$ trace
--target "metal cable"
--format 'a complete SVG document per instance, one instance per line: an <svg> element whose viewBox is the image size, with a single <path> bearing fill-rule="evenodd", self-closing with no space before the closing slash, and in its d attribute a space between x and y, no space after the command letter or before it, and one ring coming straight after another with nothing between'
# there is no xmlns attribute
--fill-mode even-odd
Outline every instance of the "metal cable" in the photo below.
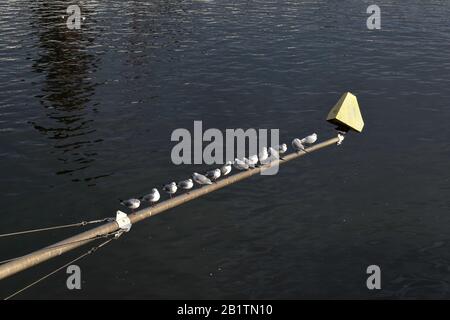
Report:
<svg viewBox="0 0 450 320"><path fill-rule="evenodd" d="M52 275L72 264L81 259L95 252L100 248L101 248L113 240L115 238L111 238L107 240L98 245L93 247L89 250L83 254L74 259L62 266L49 273L35 281L23 288L17 291L5 298L4 299L4 300L8 300L13 297L26 290L46 279ZM114 235L118 234L122 231L120 229L119 231L109 234L110 235Z"/></svg>
<svg viewBox="0 0 450 320"><path fill-rule="evenodd" d="M66 228L81 226L85 226L91 224L105 222L109 221L113 218L107 218L103 219L88 221L82 221L78 223L69 224L43 228L27 230L25 231L14 232L12 233L0 234L0 238L5 237L11 236L20 235L31 233L46 231L59 229Z"/></svg>
<svg viewBox="0 0 450 320"><path fill-rule="evenodd" d="M56 245L52 245L49 247L56 248L61 247L75 243L86 241L93 241L98 239L105 238L109 237L110 235L114 235L118 233L118 232L122 230L119 230L116 232L103 235L98 235L94 237L68 242L62 244ZM0 261L0 265L4 263L10 262L23 257L24 256L19 256L19 257L7 259L7 260Z"/></svg>

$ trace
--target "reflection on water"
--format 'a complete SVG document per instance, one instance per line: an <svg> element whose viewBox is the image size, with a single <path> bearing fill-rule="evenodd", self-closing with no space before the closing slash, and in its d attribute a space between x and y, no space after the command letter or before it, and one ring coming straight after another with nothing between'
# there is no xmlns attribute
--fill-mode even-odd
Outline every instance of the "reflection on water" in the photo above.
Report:
<svg viewBox="0 0 450 320"><path fill-rule="evenodd" d="M76 30L69 30L66 25L66 18L60 13L65 13L66 7L65 3L59 2L37 2L36 6L32 8L33 18L32 27L37 30L39 44L38 48L39 56L33 64L33 68L35 72L44 74L45 78L42 84L42 93L37 96L40 100L40 104L45 108L46 119L31 122L34 128L51 140L55 150L51 153L63 164L64 169L57 171L56 174L70 174L88 168L96 159L97 154L95 145L103 140L96 137L92 134L96 132L94 110L88 110L95 107L90 103L95 91L95 73L96 69L95 58L92 54L88 53L87 47L94 41L87 25L83 25L83 33ZM90 15L88 7L81 6L83 16L89 19Z"/></svg>

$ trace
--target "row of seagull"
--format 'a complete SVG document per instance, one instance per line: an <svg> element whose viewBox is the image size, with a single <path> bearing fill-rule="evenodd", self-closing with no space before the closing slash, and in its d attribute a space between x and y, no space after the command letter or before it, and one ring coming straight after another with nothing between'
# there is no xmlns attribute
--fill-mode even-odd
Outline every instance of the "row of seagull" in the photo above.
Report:
<svg viewBox="0 0 450 320"><path fill-rule="evenodd" d="M187 192L194 187L194 182L199 185L210 185L217 181L220 177L227 176L232 170L232 166L238 170L247 170L255 168L261 165L265 165L279 159L283 160L282 156L288 149L287 145L284 143L274 148L270 147L263 147L259 154L240 159L236 158L234 162L230 161L227 162L220 168L208 171L205 175L194 172L191 178L177 182L179 183L173 182L162 186L162 190L168 194L171 199L178 190L186 190ZM153 188L150 193L138 198L131 198L127 200L120 200L121 204L132 210L139 208L142 202L146 202L152 205L159 201L161 196L157 188ZM297 152L307 152L305 146L314 144L317 140L317 134L314 133L302 139L296 138L292 141L292 147Z"/></svg>

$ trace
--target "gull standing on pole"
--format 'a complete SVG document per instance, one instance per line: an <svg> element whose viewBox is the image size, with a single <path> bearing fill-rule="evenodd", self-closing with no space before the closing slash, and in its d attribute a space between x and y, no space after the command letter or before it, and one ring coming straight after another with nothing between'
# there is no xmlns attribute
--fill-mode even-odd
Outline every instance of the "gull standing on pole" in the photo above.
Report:
<svg viewBox="0 0 450 320"><path fill-rule="evenodd" d="M257 155L254 155L250 156L247 160L246 158L246 163L248 164L250 168L255 168L258 163L258 157Z"/></svg>
<svg viewBox="0 0 450 320"><path fill-rule="evenodd" d="M232 166L232 162L230 161L226 162L221 168L221 174L224 176L228 175L231 171L232 169L231 164Z"/></svg>
<svg viewBox="0 0 450 320"><path fill-rule="evenodd" d="M263 147L258 156L260 164L264 165L268 163L268 158L269 156L267 151L267 147Z"/></svg>
<svg viewBox="0 0 450 320"><path fill-rule="evenodd" d="M216 181L221 175L221 170L219 169L216 169L209 171L206 173L206 177L210 179L212 181Z"/></svg>
<svg viewBox="0 0 450 320"><path fill-rule="evenodd" d="M276 150L280 153L278 154L284 154L287 150L287 145L284 143L278 146L277 146Z"/></svg>
<svg viewBox="0 0 450 320"><path fill-rule="evenodd" d="M280 159L283 160L285 160L280 156L278 151L271 147L269 147L270 161L270 162L276 160Z"/></svg>
<svg viewBox="0 0 450 320"><path fill-rule="evenodd" d="M177 187L185 190L189 190L193 188L194 183L193 183L192 179L189 178L189 179L181 181L177 184Z"/></svg>
<svg viewBox="0 0 450 320"><path fill-rule="evenodd" d="M169 194L170 198L172 198L172 195L176 193L178 188L176 183L175 182L171 182L173 183L168 184L163 187L163 190Z"/></svg>
<svg viewBox="0 0 450 320"><path fill-rule="evenodd" d="M302 144L309 144L309 145L313 144L317 141L318 137L316 133L314 133L302 139L301 140Z"/></svg>
<svg viewBox="0 0 450 320"><path fill-rule="evenodd" d="M160 195L159 191L155 188L154 187L150 193L141 197L140 199L141 201L145 201L150 203L150 206L155 203L159 201L160 197Z"/></svg>
<svg viewBox="0 0 450 320"><path fill-rule="evenodd" d="M139 208L141 201L139 199L131 198L132 199L124 200L119 200L121 204L125 206L130 209L133 213L135 209Z"/></svg>
<svg viewBox="0 0 450 320"><path fill-rule="evenodd" d="M197 183L197 184L204 185L208 185L212 184L212 181L210 179L203 175L198 173L194 172L192 176L193 181Z"/></svg>
<svg viewBox="0 0 450 320"><path fill-rule="evenodd" d="M296 138L292 141L292 146L297 153L301 151L308 153L307 152L305 149L305 146L303 144L300 139Z"/></svg>
<svg viewBox="0 0 450 320"><path fill-rule="evenodd" d="M236 169L241 170L247 170L249 169L249 165L244 161L236 158L233 164Z"/></svg>

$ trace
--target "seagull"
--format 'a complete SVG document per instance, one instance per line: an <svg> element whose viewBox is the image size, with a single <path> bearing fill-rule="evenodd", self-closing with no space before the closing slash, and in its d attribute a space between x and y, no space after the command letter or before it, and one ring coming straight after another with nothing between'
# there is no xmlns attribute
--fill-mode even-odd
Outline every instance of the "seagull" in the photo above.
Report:
<svg viewBox="0 0 450 320"><path fill-rule="evenodd" d="M280 157L279 156L279 155L278 151L271 147L270 146L268 150L270 155L271 156L272 156L276 158Z"/></svg>
<svg viewBox="0 0 450 320"><path fill-rule="evenodd" d="M263 147L258 156L259 160L260 163L263 164L263 165L268 163L268 158L269 156L267 151L267 147Z"/></svg>
<svg viewBox="0 0 450 320"><path fill-rule="evenodd" d="M284 154L287 150L287 145L284 143L276 147L276 150L278 150L279 154Z"/></svg>
<svg viewBox="0 0 450 320"><path fill-rule="evenodd" d="M294 149L297 153L300 151L306 152L307 153L307 151L305 149L305 147L300 139L296 138L292 141L292 145Z"/></svg>
<svg viewBox="0 0 450 320"><path fill-rule="evenodd" d="M169 194L171 199L173 197L171 196L177 192L177 184L175 182L171 182L173 183L168 184L164 186L163 185L163 190Z"/></svg>
<svg viewBox="0 0 450 320"><path fill-rule="evenodd" d="M215 169L210 171L209 170L206 174L206 177L210 179L212 181L214 181L218 179L221 175L221 170L219 169Z"/></svg>
<svg viewBox="0 0 450 320"><path fill-rule="evenodd" d="M159 191L155 188L154 187L150 193L141 197L140 200L141 201L145 201L150 203L150 205L159 201L160 197L160 195Z"/></svg>
<svg viewBox="0 0 450 320"><path fill-rule="evenodd" d="M273 161L278 159L285 160L280 156L278 151L271 147L269 147L269 151L271 160L269 161Z"/></svg>
<svg viewBox="0 0 450 320"><path fill-rule="evenodd" d="M247 164L245 160L244 161L236 158L233 165L234 165L235 168L239 170L248 170L249 168L248 162Z"/></svg>
<svg viewBox="0 0 450 320"><path fill-rule="evenodd" d="M253 155L251 156L247 159L244 158L246 162L249 166L251 168L255 168L258 163L258 157L257 155Z"/></svg>
<svg viewBox="0 0 450 320"><path fill-rule="evenodd" d="M228 175L231 171L232 169L231 164L232 166L232 162L231 161L227 161L229 162L226 162L226 164L224 164L220 170L221 170L221 174L224 176Z"/></svg>
<svg viewBox="0 0 450 320"><path fill-rule="evenodd" d="M249 160L249 159L245 157L243 157L242 160L248 167L249 168L254 168L250 165Z"/></svg>
<svg viewBox="0 0 450 320"><path fill-rule="evenodd" d="M192 189L194 184L192 179L188 179L186 180L180 181L177 185L177 187L185 190L189 190Z"/></svg>
<svg viewBox="0 0 450 320"><path fill-rule="evenodd" d="M313 144L317 141L317 137L318 138L316 133L314 133L310 135L302 139L301 138L301 143L304 144Z"/></svg>
<svg viewBox="0 0 450 320"><path fill-rule="evenodd" d="M210 179L203 175L198 173L194 172L192 176L193 181L197 183L197 184L204 185L208 185L212 184L212 181Z"/></svg>
<svg viewBox="0 0 450 320"><path fill-rule="evenodd" d="M139 208L141 201L139 199L131 198L127 200L119 200L121 204L132 210L132 213L135 209Z"/></svg>

